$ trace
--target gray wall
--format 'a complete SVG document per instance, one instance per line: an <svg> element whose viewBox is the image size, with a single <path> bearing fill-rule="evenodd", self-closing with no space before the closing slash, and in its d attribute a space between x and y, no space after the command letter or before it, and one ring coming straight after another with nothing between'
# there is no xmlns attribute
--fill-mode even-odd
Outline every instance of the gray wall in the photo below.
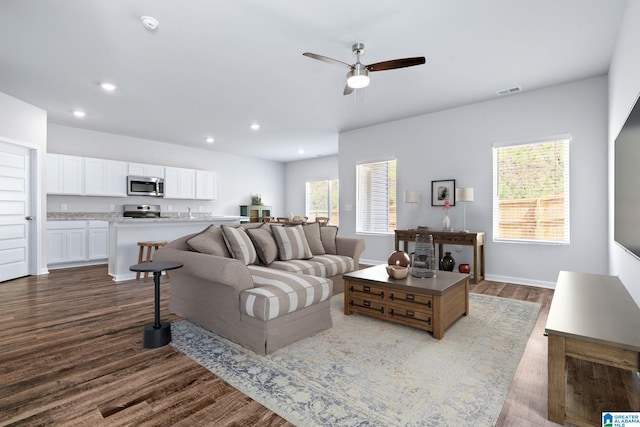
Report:
<svg viewBox="0 0 640 427"><path fill-rule="evenodd" d="M108 212L111 204L115 205L115 211L122 211L122 204L153 203L160 204L165 212L170 204L175 212L186 212L189 206L196 212L200 210L218 215L239 215L239 204L251 204L251 195L258 193L262 195L264 204L272 205L275 211L284 213L284 199L282 189L284 185L284 163L227 154L204 149L184 147L166 143L58 125L50 124L48 135L48 152L62 154L189 168L213 171L217 173L218 185L218 197L216 201L202 201L153 199L142 197L114 198L102 197L92 197L48 196L49 211L53 212L60 211L60 203L67 203L68 211L91 212Z"/></svg>
<svg viewBox="0 0 640 427"><path fill-rule="evenodd" d="M560 270L580 271L604 274L608 271L607 217L607 77L598 77L539 90L512 95L485 102L342 133L339 139L339 153L341 234L355 234L355 167L359 163L397 158L398 228L405 228L419 224L442 229L442 209L430 206L431 180L455 179L457 186L475 188L475 201L467 205L467 229L487 232L486 255L487 277L493 280L553 287ZM570 134L571 244L563 246L534 244L494 243L492 233L492 147L494 143L531 140L562 134ZM390 235L361 235L367 240L363 260L385 262L394 245L394 236ZM402 203L403 190L420 190L422 202L417 206ZM472 261L469 248L453 247L457 263ZM462 228L462 205L451 208L452 227Z"/></svg>
<svg viewBox="0 0 640 427"><path fill-rule="evenodd" d="M614 142L619 132L640 93L640 46L637 42L640 38L640 3L629 1L627 6L619 34L609 73L609 131L608 136L609 146L609 223L608 221L610 274L618 275L638 305L640 305L640 260L620 247L614 240L614 232L613 222L615 206L614 201Z"/></svg>
<svg viewBox="0 0 640 427"><path fill-rule="evenodd" d="M329 156L319 158L294 162L290 162L285 165L285 204L287 216L291 213L304 215L305 211L305 183L309 181L314 181L334 179L339 179L338 162L338 156Z"/></svg>

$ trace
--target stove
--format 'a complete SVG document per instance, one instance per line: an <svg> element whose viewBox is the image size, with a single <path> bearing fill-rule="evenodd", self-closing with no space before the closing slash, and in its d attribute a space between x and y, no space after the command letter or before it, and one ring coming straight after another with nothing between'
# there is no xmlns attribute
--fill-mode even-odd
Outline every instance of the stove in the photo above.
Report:
<svg viewBox="0 0 640 427"><path fill-rule="evenodd" d="M161 209L160 205L124 205L124 209L123 216L133 218L161 218Z"/></svg>

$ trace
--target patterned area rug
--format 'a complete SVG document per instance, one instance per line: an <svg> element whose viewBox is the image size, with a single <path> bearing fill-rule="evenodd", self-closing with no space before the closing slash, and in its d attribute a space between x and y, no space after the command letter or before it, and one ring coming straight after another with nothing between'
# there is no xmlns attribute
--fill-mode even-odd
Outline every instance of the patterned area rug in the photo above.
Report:
<svg viewBox="0 0 640 427"><path fill-rule="evenodd" d="M185 321L172 323L172 346L258 402L297 426L493 426L498 418L511 382L538 314L539 304L474 294L470 294L470 315L460 319L446 330L443 340L436 340L426 332L357 314L343 315L343 294L333 296L331 303L333 328L279 350L272 355L262 356Z"/></svg>

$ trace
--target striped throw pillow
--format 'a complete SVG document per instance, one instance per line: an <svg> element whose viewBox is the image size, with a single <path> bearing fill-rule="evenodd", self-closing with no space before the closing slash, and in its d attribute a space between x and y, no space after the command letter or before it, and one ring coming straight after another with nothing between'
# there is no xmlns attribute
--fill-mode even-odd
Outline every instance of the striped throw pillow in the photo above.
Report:
<svg viewBox="0 0 640 427"><path fill-rule="evenodd" d="M292 227L272 227L273 234L278 247L279 260L283 261L295 259L308 259L313 257L312 253L301 225L299 225Z"/></svg>
<svg viewBox="0 0 640 427"><path fill-rule="evenodd" d="M222 225L221 228L227 247L233 258L241 261L246 265L255 264L258 259L256 251L251 240L244 229Z"/></svg>

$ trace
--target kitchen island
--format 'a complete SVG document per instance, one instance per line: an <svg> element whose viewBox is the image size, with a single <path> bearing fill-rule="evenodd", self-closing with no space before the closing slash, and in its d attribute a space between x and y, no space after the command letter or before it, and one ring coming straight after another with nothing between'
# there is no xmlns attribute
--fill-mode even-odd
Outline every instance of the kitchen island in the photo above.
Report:
<svg viewBox="0 0 640 427"><path fill-rule="evenodd" d="M136 273L129 270L130 266L138 263L138 241L153 241L164 240L169 242L185 235L202 231L213 223L217 226L238 224L242 221L246 221L247 217L235 216L198 216L193 218L183 217L157 218L121 218L109 219L109 247L108 272L115 282L135 279Z"/></svg>

